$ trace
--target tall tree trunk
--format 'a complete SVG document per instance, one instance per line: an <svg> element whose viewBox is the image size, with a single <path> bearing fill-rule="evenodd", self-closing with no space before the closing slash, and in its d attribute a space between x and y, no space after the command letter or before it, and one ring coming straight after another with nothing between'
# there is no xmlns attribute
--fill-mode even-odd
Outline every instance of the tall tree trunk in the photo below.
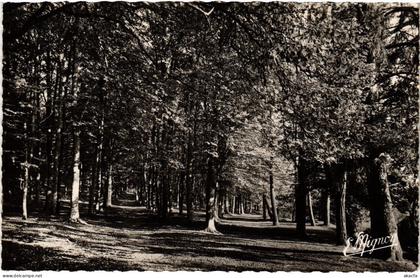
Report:
<svg viewBox="0 0 420 278"><path fill-rule="evenodd" d="M244 201L243 194L240 194L239 203L239 214L242 215L244 214Z"/></svg>
<svg viewBox="0 0 420 278"><path fill-rule="evenodd" d="M346 206L345 201L346 197L347 179L347 172L345 168L341 165L337 165L335 168L335 172L336 178L335 177L336 185L336 213L335 211L336 219L336 240L338 245L342 245L346 243L347 237L346 214Z"/></svg>
<svg viewBox="0 0 420 278"><path fill-rule="evenodd" d="M26 220L28 216L27 209L27 201L28 189L29 171L29 167L27 159L25 162L24 169L23 189L22 198L22 219Z"/></svg>
<svg viewBox="0 0 420 278"><path fill-rule="evenodd" d="M266 197L266 194L264 193L262 198L263 216L263 220L267 220L267 210L266 199L265 201Z"/></svg>
<svg viewBox="0 0 420 278"><path fill-rule="evenodd" d="M42 183L41 176L41 164L40 164L36 174L35 187L35 204L38 208L40 206L41 200L41 192L42 188L41 183ZM42 156L41 148L39 148L38 157L39 158L43 157Z"/></svg>
<svg viewBox="0 0 420 278"><path fill-rule="evenodd" d="M251 200L249 203L249 212L247 213L252 214L253 212L253 203Z"/></svg>
<svg viewBox="0 0 420 278"><path fill-rule="evenodd" d="M144 185L143 181L139 181L139 183L137 183L136 194L136 205L141 206L143 205L143 191ZM143 173L140 173L140 176L143 177Z"/></svg>
<svg viewBox="0 0 420 278"><path fill-rule="evenodd" d="M40 159L42 154L41 150L40 141L39 127L40 117L40 103L39 99L41 94L34 93L33 102L32 122L31 123L32 126L31 131L33 137L37 137L37 142L35 146L35 143L31 144L31 148L30 153L31 157L30 158L31 163L35 164L34 161L34 156L38 156L38 159ZM35 199L34 199L36 207L38 207L40 202L40 193L41 171L41 163L39 163L37 168L34 174L34 181ZM39 79L38 77L36 83L39 87ZM34 70L37 71L37 69Z"/></svg>
<svg viewBox="0 0 420 278"><path fill-rule="evenodd" d="M187 218L190 221L194 220L193 219L193 179L192 175L190 171L188 171L186 175L186 200Z"/></svg>
<svg viewBox="0 0 420 278"><path fill-rule="evenodd" d="M74 151L73 172L72 185L71 202L70 221L73 222L78 222L80 218L79 207L79 203L80 181L80 131L76 130L75 132L74 130Z"/></svg>
<svg viewBox="0 0 420 278"><path fill-rule="evenodd" d="M219 196L218 194L220 200L219 201L218 214L219 218L223 218L225 213L226 213L226 205L225 207L226 201L225 203L226 198L226 194L224 191L223 194L219 192Z"/></svg>
<svg viewBox="0 0 420 278"><path fill-rule="evenodd" d="M223 218L224 208L224 202L223 198L224 198L223 192L221 188L217 188L217 192L216 194L217 198L216 202L217 210L217 221L220 221L221 218Z"/></svg>
<svg viewBox="0 0 420 278"><path fill-rule="evenodd" d="M225 201L224 209L224 213L226 214L230 214L230 208L229 195L230 194L226 193L225 194L224 203Z"/></svg>
<svg viewBox="0 0 420 278"><path fill-rule="evenodd" d="M233 194L232 201L232 214L235 214L236 212L236 194Z"/></svg>
<svg viewBox="0 0 420 278"><path fill-rule="evenodd" d="M241 215L242 214L241 207L241 201L242 195L240 194L239 193L236 199L237 214Z"/></svg>
<svg viewBox="0 0 420 278"><path fill-rule="evenodd" d="M213 158L209 158L207 173L206 184L206 197L207 201L206 212L206 221L207 227L205 231L213 233L217 233L217 230L215 224L216 212L217 214L216 207L216 186L217 188L216 174L214 168L213 162Z"/></svg>
<svg viewBox="0 0 420 278"><path fill-rule="evenodd" d="M311 193L309 190L307 196L308 200L308 204L310 220L311 226L315 226L316 225L313 209Z"/></svg>
<svg viewBox="0 0 420 278"><path fill-rule="evenodd" d="M100 207L101 201L100 203L101 194L103 191L103 157L104 139L105 117L105 82L102 76L98 83L99 89L98 91L100 100L100 121L98 131L97 153L96 162L97 170L96 174L98 175L97 184L97 188L95 188L96 193L95 196L95 207L96 211L100 211Z"/></svg>
<svg viewBox="0 0 420 278"><path fill-rule="evenodd" d="M270 191L271 204L272 212L272 219L274 227L279 225L277 210L277 206L275 196L273 180L272 164L272 160L270 163L269 181Z"/></svg>
<svg viewBox="0 0 420 278"><path fill-rule="evenodd" d="M160 134L162 144L159 152L161 159L161 190L160 211L159 213L161 218L166 219L168 215L169 202L170 196L170 189L168 184L169 182L169 172L168 174L169 169L167 159L163 157L164 151L169 149L168 147L169 145L168 134L170 127L165 123L162 127Z"/></svg>
<svg viewBox="0 0 420 278"><path fill-rule="evenodd" d="M92 165L91 182L89 189L89 198L88 213L91 215L95 214L95 194L97 186L98 179L97 172L98 165L97 164L97 150L95 147L95 152L94 156L95 158Z"/></svg>
<svg viewBox="0 0 420 278"><path fill-rule="evenodd" d="M146 202L146 206L147 210L150 210L151 208L151 194L152 178L151 179L152 171L152 167L149 165L147 173L147 188L146 197L147 195Z"/></svg>
<svg viewBox="0 0 420 278"><path fill-rule="evenodd" d="M108 176L107 182L106 199L106 209L109 209L112 205L112 201L113 183L113 176L112 178L113 172L113 168L112 163L109 163Z"/></svg>
<svg viewBox="0 0 420 278"><path fill-rule="evenodd" d="M306 194L307 188L306 190L307 176L307 168L308 164L306 160L300 156L297 160L298 168L298 181L295 186L295 193L296 215L296 227L298 236L302 237L306 237Z"/></svg>
<svg viewBox="0 0 420 278"><path fill-rule="evenodd" d="M295 202L293 202L293 206L291 218L292 222L295 222L296 220L296 206Z"/></svg>
<svg viewBox="0 0 420 278"><path fill-rule="evenodd" d="M266 206L268 215L270 219L270 220L274 221L273 218L272 208L270 207L270 203L268 199L268 197L265 193L264 195L265 204Z"/></svg>
<svg viewBox="0 0 420 278"><path fill-rule="evenodd" d="M53 71L50 52L47 52L47 73L46 77L47 87L46 115L45 119L46 131L47 134L46 139L46 145L45 149L46 157L44 168L45 166L45 179L46 183L45 200L45 210L47 213L51 213L52 192L53 182L52 178L53 166L52 147L53 149L53 134L52 132L53 128L54 108L53 110L54 102L54 94L52 76Z"/></svg>
<svg viewBox="0 0 420 278"><path fill-rule="evenodd" d="M324 190L322 199L323 205L322 213L323 221L324 222L323 225L328 226L330 225L330 195L328 191L329 190Z"/></svg>
<svg viewBox="0 0 420 278"><path fill-rule="evenodd" d="M370 164L368 186L369 195L371 207L371 236L377 238L382 237L391 236L393 240L393 246L376 251L373 251L378 255L393 261L403 261L403 254L398 236L398 229L394 214L393 213L393 206L388 181L389 155L381 153L376 159L370 159Z"/></svg>
<svg viewBox="0 0 420 278"><path fill-rule="evenodd" d="M185 173L181 173L180 175L179 184L178 201L179 200L178 204L179 210L179 214L181 215L183 214L184 198L185 179Z"/></svg>
<svg viewBox="0 0 420 278"><path fill-rule="evenodd" d="M157 210L158 206L159 206L158 195L158 185L159 181L158 176L158 171L157 167L154 167L153 174L152 196L152 206L153 210Z"/></svg>
<svg viewBox="0 0 420 278"><path fill-rule="evenodd" d="M51 210L53 214L58 214L60 209L60 198L59 194L61 189L62 177L61 170L63 162L62 163L64 150L63 147L63 137L64 119L65 113L64 113L68 88L63 84L66 84L68 80L70 72L67 74L63 74L63 68L65 63L64 59L64 55L60 55L59 68L57 74L58 82L56 107L57 111L56 134L55 143L54 170L54 184L52 192L52 205Z"/></svg>
<svg viewBox="0 0 420 278"><path fill-rule="evenodd" d="M103 186L102 158L102 143L100 143L98 148L97 161L96 165L97 167L96 174L97 172L97 181L94 194L95 202L95 209L97 212L100 211L100 202L101 194Z"/></svg>
<svg viewBox="0 0 420 278"><path fill-rule="evenodd" d="M168 207L169 213L172 213L173 211L173 191L171 185L171 184L176 183L174 176L174 175L171 170L167 175L167 189L168 203Z"/></svg>
<svg viewBox="0 0 420 278"><path fill-rule="evenodd" d="M388 178L388 170L390 159L389 155L384 153L379 154L378 151L370 146L370 154L368 158L368 188L370 203L371 231L371 236L376 238L390 236L393 238L393 247L375 251L379 255L390 260L398 261L403 260L403 256L397 232L397 224L394 217L392 201L389 189ZM381 65L388 64L384 35L386 31L382 22L385 19L380 15L375 23L376 27L376 31L373 37L373 43L371 49L377 77L381 71ZM370 116L373 117L372 113Z"/></svg>
<svg viewBox="0 0 420 278"><path fill-rule="evenodd" d="M191 162L192 144L192 140L190 132L188 135L187 156L186 154L187 159L186 164L186 178L185 176L186 182L186 198L187 218L190 221L194 220L193 219L193 191L192 183Z"/></svg>
<svg viewBox="0 0 420 278"><path fill-rule="evenodd" d="M215 198L214 209L214 221L216 222L220 222L219 215L220 210L219 207L219 196L218 183L216 182Z"/></svg>
<svg viewBox="0 0 420 278"><path fill-rule="evenodd" d="M168 215L168 209L169 193L169 189L167 177L165 172L163 173L162 174L162 183L161 181L162 189L162 195L161 206L161 210L160 214L161 218L166 219Z"/></svg>
<svg viewBox="0 0 420 278"><path fill-rule="evenodd" d="M29 146L28 137L28 131L27 124L25 121L24 126L24 131L25 143L24 141L25 147L25 160L23 164L22 165L24 172L24 176L22 180L22 219L26 220L28 216L27 209L27 202L29 175L29 162L28 155L29 157L28 150L28 144Z"/></svg>
<svg viewBox="0 0 420 278"><path fill-rule="evenodd" d="M155 201L156 211L159 213L161 210L161 198L162 200L161 191L161 185L160 172L162 172L158 170L156 171L155 188Z"/></svg>
<svg viewBox="0 0 420 278"><path fill-rule="evenodd" d="M54 154L54 170L53 175L54 173L53 181L54 179L54 184L52 187L52 193L51 214L57 214L58 210L57 209L57 205L59 201L58 198L58 191L61 184L61 176L60 172L61 168L60 161L60 157L62 150L62 135L63 123L62 106L61 102L64 101L60 91L59 96L57 107L58 105L57 112L58 116L57 121L55 141Z"/></svg>

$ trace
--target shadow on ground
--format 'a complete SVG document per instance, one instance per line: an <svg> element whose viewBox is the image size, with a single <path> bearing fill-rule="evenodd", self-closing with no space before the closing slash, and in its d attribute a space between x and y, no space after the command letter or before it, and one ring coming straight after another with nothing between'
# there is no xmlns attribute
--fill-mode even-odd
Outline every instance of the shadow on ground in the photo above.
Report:
<svg viewBox="0 0 420 278"><path fill-rule="evenodd" d="M50 219L41 213L34 213L26 222L11 213L4 217L2 230L3 234L2 268L6 270L132 270L173 271L177 270L228 271L404 271L416 270L414 263L392 263L370 258L344 257L341 252L342 247L334 245L334 230L327 227L308 227L308 237L304 240L295 237L293 223L282 222L278 227L273 227L269 221L262 221L256 215L228 216L217 226L222 235L204 233L204 215L199 212L191 223L183 216L176 214L166 220L160 219L141 207L115 206L106 214L87 216L86 207L82 206L83 217L89 225L71 224L66 221L68 204L62 203L62 214Z"/></svg>

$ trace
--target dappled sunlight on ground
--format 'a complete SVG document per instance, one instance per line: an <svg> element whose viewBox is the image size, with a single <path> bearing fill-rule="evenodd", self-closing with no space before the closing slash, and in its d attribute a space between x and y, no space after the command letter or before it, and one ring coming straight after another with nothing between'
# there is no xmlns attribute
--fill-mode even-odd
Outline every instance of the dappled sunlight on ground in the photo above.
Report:
<svg viewBox="0 0 420 278"><path fill-rule="evenodd" d="M273 227L269 221L262 221L258 215L226 216L217 227L223 235L215 235L204 232L203 220L200 215L191 225L183 217L175 216L164 222L146 214L144 208L130 208L114 206L112 214L107 217L84 218L89 225L71 224L61 219L28 218L27 222L13 216L3 218L3 269L21 269L40 270L44 269L83 270L143 270L162 271L191 270L274 271L334 271L393 271L412 270L416 267L411 263L392 263L370 258L346 257L342 256L342 247L333 244L334 230L330 227L308 227L308 238L303 241L294 237L294 223L282 223L277 227Z"/></svg>

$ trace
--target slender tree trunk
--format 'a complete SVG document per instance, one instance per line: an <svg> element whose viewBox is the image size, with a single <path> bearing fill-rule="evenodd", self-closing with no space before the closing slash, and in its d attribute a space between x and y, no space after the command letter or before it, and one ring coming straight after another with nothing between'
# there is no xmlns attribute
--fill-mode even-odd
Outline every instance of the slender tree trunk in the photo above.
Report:
<svg viewBox="0 0 420 278"><path fill-rule="evenodd" d="M80 218L79 209L79 203L80 181L80 131L76 130L74 133L74 155L73 170L72 187L71 202L70 221L73 222L78 222Z"/></svg>
<svg viewBox="0 0 420 278"><path fill-rule="evenodd" d="M68 91L67 86L64 86L67 82L69 78L70 72L69 70L68 74L63 74L64 60L64 55L61 55L59 62L59 68L57 74L57 79L58 85L57 90L57 100L56 107L57 111L56 134L55 142L54 173L54 184L52 194L52 207L51 209L53 214L58 214L60 209L60 198L59 194L61 189L62 177L61 170L63 162L62 163L64 149L63 148L63 134L64 122L65 112L64 114L65 106L65 99Z"/></svg>
<svg viewBox="0 0 420 278"><path fill-rule="evenodd" d="M346 212L346 206L345 201L346 197L347 177L347 173L345 169L342 165L335 167L335 175L338 175L335 180L336 182L336 191L337 189L336 198L336 233L337 245L344 245L347 239Z"/></svg>
<svg viewBox="0 0 420 278"><path fill-rule="evenodd" d="M291 221L294 222L296 221L296 206L295 202L293 202L293 206L291 218Z"/></svg>
<svg viewBox="0 0 420 278"><path fill-rule="evenodd" d="M219 207L219 191L217 187L218 187L218 183L216 182L215 198L214 209L214 216L215 222L220 222L219 215L220 210Z"/></svg>
<svg viewBox="0 0 420 278"><path fill-rule="evenodd" d="M239 214L242 215L244 214L244 205L243 194L241 194L239 200Z"/></svg>
<svg viewBox="0 0 420 278"><path fill-rule="evenodd" d="M47 67L47 72L46 76L47 88L46 114L45 123L47 136L46 137L46 144L45 148L46 158L44 168L45 166L45 180L46 184L45 197L45 210L47 213L51 213L52 191L52 167L53 163L52 154L53 136L52 133L54 113L53 105L54 95L53 97L54 92L53 87L52 76L53 70L51 61L50 52L47 52L47 57L46 61Z"/></svg>
<svg viewBox="0 0 420 278"><path fill-rule="evenodd" d="M191 167L191 161L192 145L192 141L191 134L188 134L187 153L186 158L187 156L186 167L186 198L187 218L190 221L194 220L193 219L193 195Z"/></svg>
<svg viewBox="0 0 420 278"><path fill-rule="evenodd" d="M61 144L62 142L61 137L62 139L62 132L63 124L61 112L61 108L57 108L60 110L58 113L59 114L58 119L58 124L57 128L55 141L54 160L54 184L52 188L52 197L51 210L52 214L58 214L57 205L59 201L58 198L58 191L60 187L61 180L60 167L61 167L60 162L60 158L62 146ZM57 105L61 106L61 103Z"/></svg>
<svg viewBox="0 0 420 278"><path fill-rule="evenodd" d="M40 103L39 99L41 94L34 93L33 102L32 122L31 123L32 126L31 131L33 137L37 137L38 140L35 146L35 143L31 144L30 159L31 163L34 163L34 154L38 155L38 159L41 158L40 136L39 132L40 112ZM35 199L34 199L36 207L38 207L40 202L40 192L41 170L41 163L39 163L38 167L35 172L33 179L34 181ZM39 87L39 79L38 77L36 83ZM37 72L37 69L34 70Z"/></svg>
<svg viewBox="0 0 420 278"><path fill-rule="evenodd" d="M249 203L249 212L247 213L252 214L253 212L253 204L251 200Z"/></svg>
<svg viewBox="0 0 420 278"><path fill-rule="evenodd" d="M161 182L159 170L158 169L156 173L155 186L155 204L157 212L159 213L161 209L161 198L162 200L161 191Z"/></svg>
<svg viewBox="0 0 420 278"><path fill-rule="evenodd" d="M138 196L138 200L136 204L136 206L146 206L147 192L146 168L146 158L144 154L141 154L140 158L139 167L139 172L137 178L138 179L137 184L138 184L137 188ZM107 194L107 187L108 182L106 181L105 185L106 189L104 190L105 194L104 198L108 199ZM145 145L148 143L143 140L142 140Z"/></svg>
<svg viewBox="0 0 420 278"><path fill-rule="evenodd" d="M112 178L113 172L113 167L111 163L109 163L108 177L107 184L106 205L106 209L109 209L112 205L112 201L113 183L113 176Z"/></svg>
<svg viewBox="0 0 420 278"><path fill-rule="evenodd" d="M241 215L241 194L238 194L236 198L236 202L237 212L238 215Z"/></svg>
<svg viewBox="0 0 420 278"><path fill-rule="evenodd" d="M207 174L206 183L206 197L207 201L206 212L206 217L207 227L205 231L213 233L217 233L217 230L215 224L216 212L217 214L216 205L216 200L217 202L216 193L216 188L217 186L216 175L213 164L213 158L209 158Z"/></svg>
<svg viewBox="0 0 420 278"><path fill-rule="evenodd" d="M28 218L27 207L27 202L29 175L29 169L28 148L28 137L27 135L28 131L27 124L25 121L24 125L25 143L24 141L25 147L25 160L23 164L24 176L22 182L22 219L26 220Z"/></svg>
<svg viewBox="0 0 420 278"><path fill-rule="evenodd" d="M57 175L57 183L56 181L57 187L56 209L56 211L57 215L59 213L61 209L60 205L61 193L61 186L63 177L62 170L63 166L64 150L64 138L63 133L65 130L66 101L65 100L67 96L68 90L67 86L64 90L59 116L60 127L61 133L60 131L60 136L57 136L57 140L60 140L59 147L59 158L58 165L59 169ZM69 78L69 76L66 76L66 83ZM64 189L67 190L66 186Z"/></svg>
<svg viewBox="0 0 420 278"><path fill-rule="evenodd" d="M169 213L172 213L173 211L173 190L171 186L171 184L176 183L176 178L175 180L174 175L171 170L167 175L167 189L168 203L168 207Z"/></svg>
<svg viewBox="0 0 420 278"><path fill-rule="evenodd" d="M263 214L263 220L267 220L267 207L265 199L266 199L266 194L264 193L262 198Z"/></svg>
<svg viewBox="0 0 420 278"><path fill-rule="evenodd" d="M241 215L241 194L239 194L236 199L237 214Z"/></svg>
<svg viewBox="0 0 420 278"><path fill-rule="evenodd" d="M98 177L97 176L97 181L95 190L94 194L95 202L95 209L97 212L100 211L100 202L101 194L103 186L102 159L102 145L101 142L98 149L97 164L97 168L96 172Z"/></svg>
<svg viewBox="0 0 420 278"><path fill-rule="evenodd" d="M105 88L104 90L105 82L103 79L100 79L99 84L100 111L100 119L98 137L97 158L96 156L97 173L98 177L97 182L97 188L95 188L95 207L96 211L99 211L101 202L100 203L101 194L103 191L103 157L104 139L105 117Z"/></svg>
<svg viewBox="0 0 420 278"><path fill-rule="evenodd" d="M330 196L328 191L326 190L324 190L323 193L323 214L323 225L328 226L330 225Z"/></svg>
<svg viewBox="0 0 420 278"><path fill-rule="evenodd" d="M226 193L225 194L224 203L225 201L224 209L224 213L226 214L230 214L230 208L229 195L230 194Z"/></svg>
<svg viewBox="0 0 420 278"><path fill-rule="evenodd" d="M186 178L186 200L187 218L190 221L194 220L193 219L193 186L192 181L193 183L192 177L192 173L191 175L190 171L187 171Z"/></svg>
<svg viewBox="0 0 420 278"><path fill-rule="evenodd" d="M96 214L95 213L95 194L97 186L98 179L97 172L98 165L97 164L97 149L95 149L95 153L94 156L95 158L93 162L92 169L91 180L91 184L89 190L89 207L88 211L90 215Z"/></svg>
<svg viewBox="0 0 420 278"><path fill-rule="evenodd" d="M268 215L271 221L274 221L273 218L272 208L270 207L270 203L268 199L268 197L265 193L264 196L265 204L267 211Z"/></svg>
<svg viewBox="0 0 420 278"><path fill-rule="evenodd" d="M179 200L178 204L179 210L179 214L181 215L183 214L184 198L185 179L185 173L181 173L180 175L179 184L178 201Z"/></svg>
<svg viewBox="0 0 420 278"><path fill-rule="evenodd" d="M42 181L41 180L41 166L40 164L36 174L35 187L35 203L37 207L39 207L41 202L41 198L40 200L42 187L41 185ZM41 148L39 148L38 156L40 159L42 155L41 152Z"/></svg>
<svg viewBox="0 0 420 278"><path fill-rule="evenodd" d="M153 174L152 196L152 206L153 210L157 210L158 204L159 206L158 197L158 171L156 167L154 167Z"/></svg>
<svg viewBox="0 0 420 278"><path fill-rule="evenodd" d="M25 161L24 172L23 188L22 201L22 219L26 220L28 216L27 209L27 202L28 188L29 172L29 168L28 163L29 162Z"/></svg>
<svg viewBox="0 0 420 278"><path fill-rule="evenodd" d="M315 226L316 225L313 209L311 193L309 190L307 196L308 200L308 204L310 220L311 226Z"/></svg>
<svg viewBox="0 0 420 278"><path fill-rule="evenodd" d="M162 191L161 210L161 218L166 219L168 215L168 207L169 193L169 189L166 173L162 173Z"/></svg>
<svg viewBox="0 0 420 278"><path fill-rule="evenodd" d="M109 203L109 187L111 182L111 200L112 198L112 164L110 148L107 148L106 154L107 152L106 158L104 159L106 170L104 171L105 175L105 179L102 193L103 197L102 206L103 207L105 216L107 216L111 205L112 205L112 200L110 205Z"/></svg>
<svg viewBox="0 0 420 278"><path fill-rule="evenodd" d="M236 194L234 194L232 198L232 214L235 214L236 212Z"/></svg>
<svg viewBox="0 0 420 278"><path fill-rule="evenodd" d="M137 194L137 205L142 206L144 201L143 202L144 188L144 181L142 180L143 174L142 172L141 175L139 176L141 176L139 184L140 187L136 190Z"/></svg>
<svg viewBox="0 0 420 278"><path fill-rule="evenodd" d="M224 212L223 203L224 205L223 196L223 192L219 186L216 190L216 210L217 210L216 221L220 221L221 218L223 218L223 210Z"/></svg>
<svg viewBox="0 0 420 278"><path fill-rule="evenodd" d="M299 157L297 162L298 166L298 181L295 186L295 193L296 215L296 227L298 236L302 237L306 237L306 190L307 192L306 185L307 174L306 172L307 166L307 162L301 157Z"/></svg>
<svg viewBox="0 0 420 278"><path fill-rule="evenodd" d="M152 173L152 167L150 166L148 167L147 178L147 194L146 207L149 211L151 208L151 194L152 178L151 179Z"/></svg>
<svg viewBox="0 0 420 278"><path fill-rule="evenodd" d="M226 201L226 194L224 193L219 193L219 195L218 195L220 199L219 201L218 214L219 218L223 218L226 210L225 203L226 205L225 199Z"/></svg>
<svg viewBox="0 0 420 278"><path fill-rule="evenodd" d="M277 207L275 196L273 180L273 176L271 162L270 164L269 180L270 190L271 205L272 211L272 218L273 224L274 226L278 226L279 224L278 220Z"/></svg>

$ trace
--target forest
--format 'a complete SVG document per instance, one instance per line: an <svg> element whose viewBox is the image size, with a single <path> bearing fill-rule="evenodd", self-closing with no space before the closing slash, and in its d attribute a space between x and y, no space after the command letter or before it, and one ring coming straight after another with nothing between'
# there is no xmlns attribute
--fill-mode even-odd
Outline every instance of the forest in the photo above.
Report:
<svg viewBox="0 0 420 278"><path fill-rule="evenodd" d="M418 210L419 194L418 161L419 133L418 126L419 12L417 4L392 3L172 2L24 2L3 4L2 182L2 270L190 270L347 271L412 271L418 268ZM391 238L393 245L349 257L342 252L362 232L372 239Z"/></svg>

